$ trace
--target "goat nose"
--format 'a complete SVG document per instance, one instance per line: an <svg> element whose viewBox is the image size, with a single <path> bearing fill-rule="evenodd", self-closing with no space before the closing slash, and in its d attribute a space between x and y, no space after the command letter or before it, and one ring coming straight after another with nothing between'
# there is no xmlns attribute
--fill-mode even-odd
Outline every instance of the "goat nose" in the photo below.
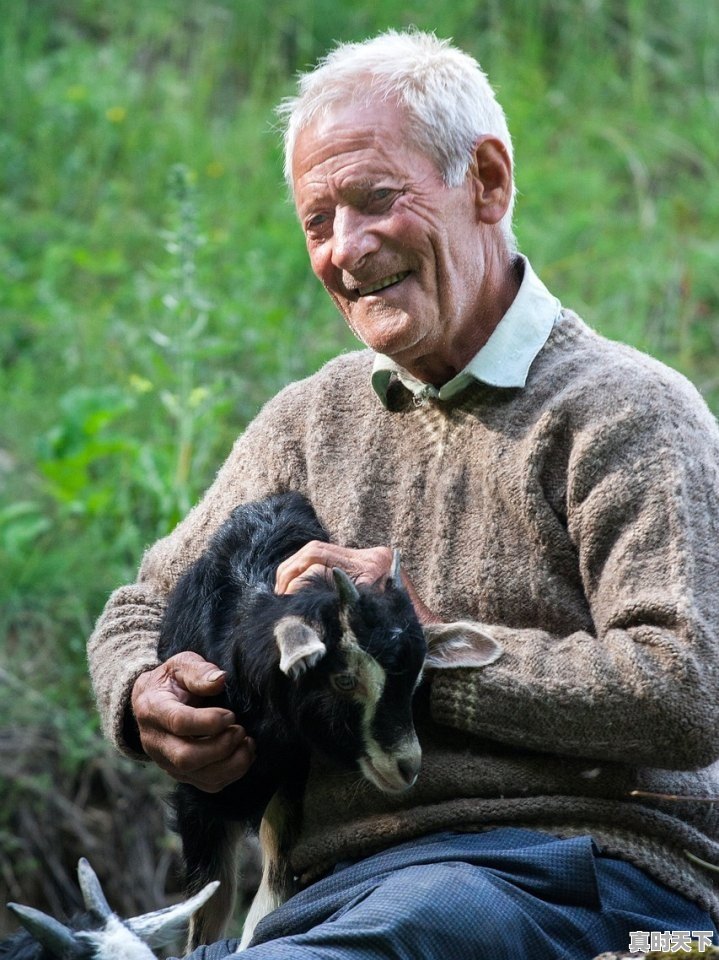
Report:
<svg viewBox="0 0 719 960"><path fill-rule="evenodd" d="M402 778L408 786L412 785L420 772L421 758L419 757L401 759L397 763L398 770Z"/></svg>

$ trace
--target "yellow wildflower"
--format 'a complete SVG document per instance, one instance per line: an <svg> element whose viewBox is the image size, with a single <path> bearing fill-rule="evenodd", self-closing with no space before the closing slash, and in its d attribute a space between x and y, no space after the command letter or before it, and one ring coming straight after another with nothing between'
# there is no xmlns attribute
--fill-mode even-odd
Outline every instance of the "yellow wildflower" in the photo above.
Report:
<svg viewBox="0 0 719 960"><path fill-rule="evenodd" d="M127 108L120 106L114 106L106 110L106 117L112 124L120 124L127 118Z"/></svg>
<svg viewBox="0 0 719 960"><path fill-rule="evenodd" d="M150 392L153 388L152 382L145 378L133 373L129 378L129 384L134 391L140 394Z"/></svg>

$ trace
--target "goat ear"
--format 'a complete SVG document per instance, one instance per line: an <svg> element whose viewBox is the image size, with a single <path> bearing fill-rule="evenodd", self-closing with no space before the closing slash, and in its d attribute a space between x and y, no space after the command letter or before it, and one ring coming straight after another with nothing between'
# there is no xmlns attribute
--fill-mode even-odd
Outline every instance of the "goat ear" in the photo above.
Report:
<svg viewBox="0 0 719 960"><path fill-rule="evenodd" d="M310 627L301 619L295 616L287 616L279 620L274 629L274 635L280 654L280 670L292 680L296 680L308 669L314 666L326 653L326 647L315 630Z"/></svg>
<svg viewBox="0 0 719 960"><path fill-rule="evenodd" d="M80 958L86 956L86 946L76 938L72 931L55 919L33 908L8 902L8 907L18 918L27 931L53 956L66 958L70 960L74 957Z"/></svg>
<svg viewBox="0 0 719 960"><path fill-rule="evenodd" d="M425 662L425 669L443 669L459 667L476 667L485 666L497 660L503 654L503 647L498 641L476 624L468 621L459 621L450 623L425 625L423 629L428 648L428 652Z"/></svg>
<svg viewBox="0 0 719 960"><path fill-rule="evenodd" d="M152 947L160 947L176 939L183 930L194 913L207 902L220 885L220 881L212 881L192 897L187 900L125 921L125 925L143 942Z"/></svg>

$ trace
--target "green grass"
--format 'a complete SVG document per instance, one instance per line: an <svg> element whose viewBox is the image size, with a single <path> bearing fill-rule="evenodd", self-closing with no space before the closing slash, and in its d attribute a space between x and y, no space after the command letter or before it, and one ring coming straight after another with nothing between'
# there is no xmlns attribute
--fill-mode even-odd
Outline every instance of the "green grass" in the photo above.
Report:
<svg viewBox="0 0 719 960"><path fill-rule="evenodd" d="M4 0L0 4L0 66L5 92L0 120L0 310L0 402L7 413L0 426L0 517L5 627L27 608L50 616L72 596L84 631L110 588L131 575L144 545L167 530L199 495L242 426L281 385L310 371L353 342L308 269L303 243L281 181L281 161L271 108L291 87L293 72L314 60L335 38L352 39L389 25L437 28L479 57L499 91L515 136L518 239L552 289L601 331L636 344L679 367L718 408L719 202L717 175L719 8L702 0L611 3L598 0L432 4L307 3L175 2L117 5L91 0L71 4L41 0ZM181 210L166 184L176 163L188 167L199 234L190 298L178 308L178 261L167 248L166 232L180 229Z"/></svg>
<svg viewBox="0 0 719 960"><path fill-rule="evenodd" d="M309 270L302 239L283 185L273 107L291 88L294 71L307 67L336 39L358 39L385 27L414 25L451 37L480 59L497 89L514 133L518 195L516 230L521 246L552 290L603 333L635 344L677 367L696 383L716 412L719 408L719 147L719 6L705 0L459 0L444 4L422 0L304 0L260 4L246 0L160 0L117 5L98 0L0 0L0 408L0 665L21 684L5 698L0 674L0 727L26 718L17 689L35 689L60 709L69 748L97 730L84 664L84 641L110 589L132 577L145 545L168 530L200 494L243 426L281 385L312 370L354 342ZM178 163L189 171L189 180L170 189L167 180Z"/></svg>

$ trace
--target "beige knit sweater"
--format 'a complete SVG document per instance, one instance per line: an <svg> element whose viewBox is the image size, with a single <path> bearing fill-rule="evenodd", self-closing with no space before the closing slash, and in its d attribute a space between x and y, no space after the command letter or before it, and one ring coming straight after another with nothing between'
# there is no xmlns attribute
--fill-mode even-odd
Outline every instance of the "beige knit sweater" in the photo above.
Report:
<svg viewBox="0 0 719 960"><path fill-rule="evenodd" d="M719 795L719 710L719 433L716 422L692 386L674 372L629 348L608 342L565 311L535 362L522 391L473 385L451 402L416 406L400 383L389 388L390 410L383 407L370 388L371 353L365 351L341 356L308 380L291 385L271 401L241 437L203 500L176 530L146 553L137 583L113 593L90 641L88 657L106 733L122 748L123 720L133 680L156 663L157 630L167 592L236 503L293 487L307 493L336 543L359 546L389 544L401 547L406 568L427 605L446 620L473 619L501 642L504 654L489 667L438 672L417 703L417 727L423 747L423 770L414 789L394 799L315 757L305 797L304 825L292 862L307 881L338 860L437 829L482 829L501 824L522 825L564 836L589 832L605 850L630 859L719 916L713 873L692 858L719 865L719 804L694 798ZM684 801L632 797L633 790L685 795Z"/></svg>

